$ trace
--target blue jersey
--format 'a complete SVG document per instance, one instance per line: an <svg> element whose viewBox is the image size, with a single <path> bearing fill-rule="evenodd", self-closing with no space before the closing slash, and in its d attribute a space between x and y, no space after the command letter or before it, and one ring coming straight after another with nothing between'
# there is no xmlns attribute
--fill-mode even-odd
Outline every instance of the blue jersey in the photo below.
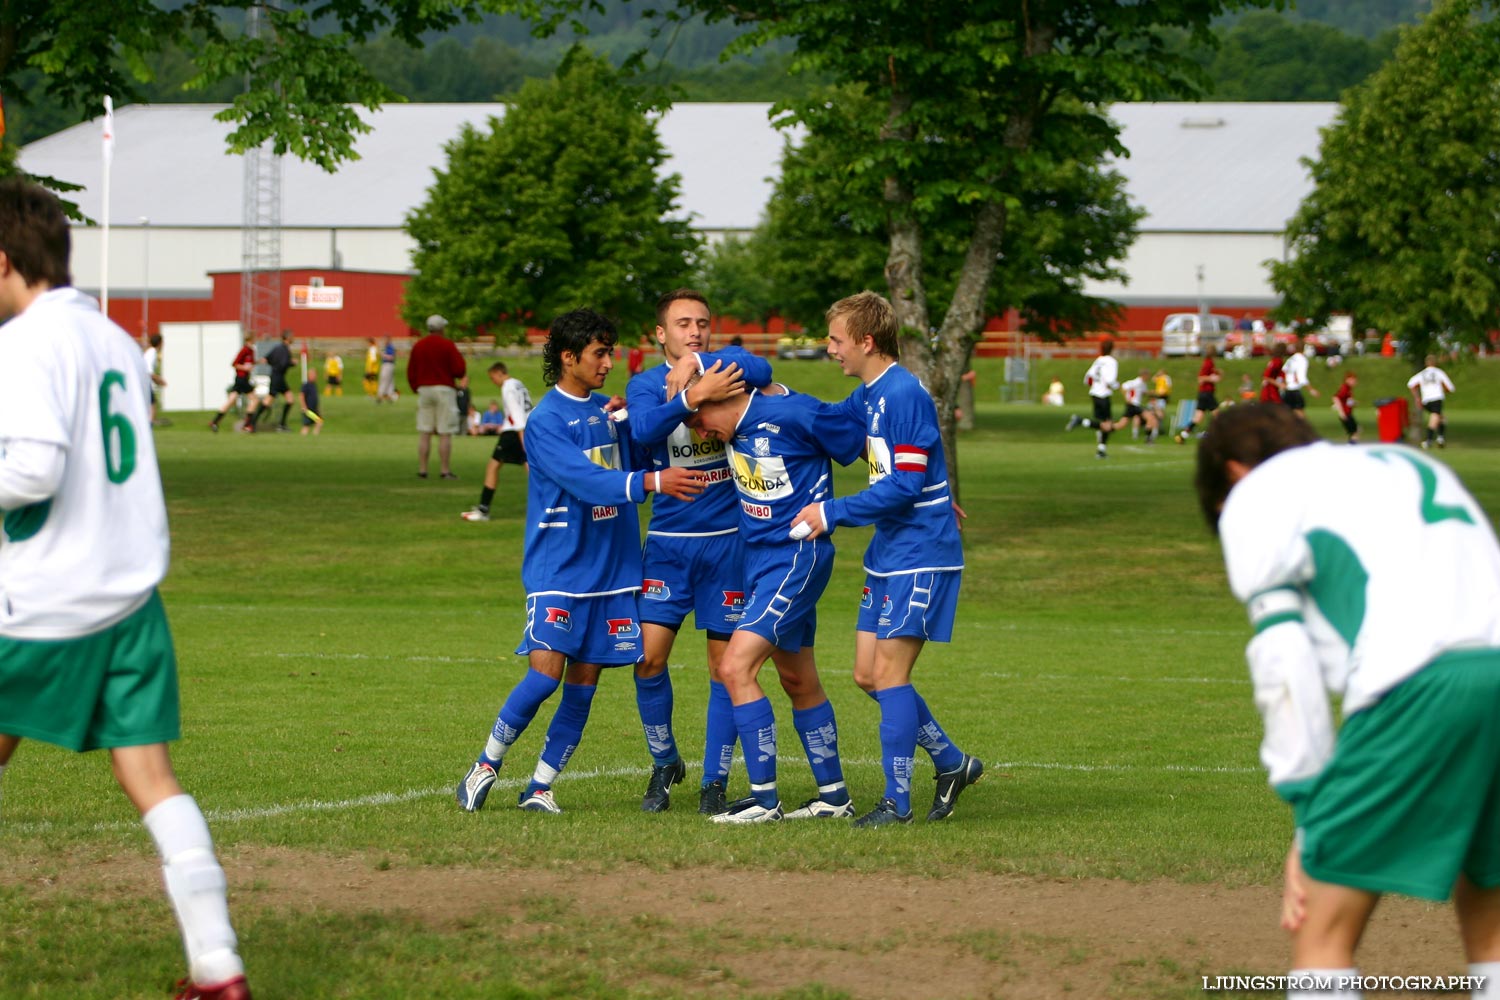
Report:
<svg viewBox="0 0 1500 1000"><path fill-rule="evenodd" d="M748 545L788 544L790 526L804 505L833 498L831 457L846 465L858 458L864 446L861 427L848 420L828 421L823 414L824 404L812 397L797 394L770 396L753 393L736 428L729 455L731 473L740 496L742 540Z"/></svg>
<svg viewBox="0 0 1500 1000"><path fill-rule="evenodd" d="M652 500L652 508L648 534L697 535L726 533L738 528L739 518L723 443L704 438L682 423L690 414L683 392L668 401L666 383L670 365L663 364L639 373L628 382L626 392L632 436L636 447L645 453L647 468L683 467L702 473L706 479L705 489L691 503L658 493ZM698 352L700 367L706 370L717 361L740 366L747 386L765 387L773 377L770 363L738 347L729 347L719 352Z"/></svg>
<svg viewBox="0 0 1500 1000"><path fill-rule="evenodd" d="M623 471L629 449L628 433L603 410L609 398L596 393L581 399L554 387L530 413L525 431L529 465L527 520L521 578L527 594L552 593L573 596L593 596L639 590L642 579L639 527L635 505L645 500L644 473Z"/></svg>
<svg viewBox="0 0 1500 1000"><path fill-rule="evenodd" d="M948 481L935 404L922 383L906 369L894 363L871 383L857 388L844 403L825 407L830 424L858 421L867 436L866 453L869 463L869 487L861 492L827 502L823 509L827 525L876 525L863 565L869 574L883 576L963 568L963 552Z"/></svg>

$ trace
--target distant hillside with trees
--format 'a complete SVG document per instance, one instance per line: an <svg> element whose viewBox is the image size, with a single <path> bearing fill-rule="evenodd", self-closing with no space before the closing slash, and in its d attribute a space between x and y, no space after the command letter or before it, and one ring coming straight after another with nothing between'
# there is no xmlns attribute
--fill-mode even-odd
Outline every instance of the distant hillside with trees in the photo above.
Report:
<svg viewBox="0 0 1500 1000"><path fill-rule="evenodd" d="M1175 42L1201 65L1212 83L1207 96L1217 101L1335 101L1346 88L1363 80L1392 56L1398 26L1413 23L1430 9L1430 0L1297 0L1295 9L1282 13L1261 11L1224 19L1216 30L1221 45L1215 50L1191 49L1185 36ZM696 19L669 26L654 36L640 4L611 0L603 13L590 15L587 45L619 64L635 53L645 53L633 79L683 101L778 101L800 99L828 81L790 72L790 46L759 48L751 55L720 61L720 55L737 34L729 23L706 25ZM526 80L551 76L571 41L569 32L543 41L532 37L528 23L513 17L492 16L424 38L425 47L417 51L386 37L361 47L361 60L399 98L414 102L484 102L512 98ZM100 114L98 102L68 108L44 97L38 70L28 70L17 89L4 95L8 144L24 144ZM139 85L137 99L152 103L224 103L237 89L230 81L202 89L184 89L196 71L178 50L169 50L148 67L153 78ZM117 105L128 103L126 95L115 95Z"/></svg>

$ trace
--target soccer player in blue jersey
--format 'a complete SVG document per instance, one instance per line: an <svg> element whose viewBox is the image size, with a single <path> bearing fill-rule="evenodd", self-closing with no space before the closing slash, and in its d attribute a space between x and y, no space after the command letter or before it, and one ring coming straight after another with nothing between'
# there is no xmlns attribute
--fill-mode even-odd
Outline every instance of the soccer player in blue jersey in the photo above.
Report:
<svg viewBox="0 0 1500 1000"><path fill-rule="evenodd" d="M847 465L859 456L864 445L862 429L850 421L834 421L830 428L820 423L820 402L808 396L749 393L701 406L688 423L704 437L726 443L731 473L740 496L740 534L744 548L746 606L725 650L720 672L730 697L752 795L734 803L713 821L740 824L792 819L849 817L855 813L842 773L834 712L821 684L815 664L816 602L829 582L834 548L827 537L797 540L788 535L794 517L806 504L832 498L830 456ZM793 707L793 724L803 744L818 787L818 795L790 812L783 812L776 778L777 726L772 707L756 678L766 659L773 659Z"/></svg>
<svg viewBox="0 0 1500 1000"><path fill-rule="evenodd" d="M530 414L527 425L530 467L522 581L527 593L527 625L517 653L528 655L529 669L504 702L486 746L457 788L457 802L468 812L481 808L506 754L534 718L540 706L562 685L562 701L550 724L533 777L518 801L523 810L560 813L550 788L580 742L602 667L637 664L642 656L637 596L641 580L639 529L634 504L644 502L647 492L663 492L685 501L701 491L703 477L689 468L624 472L624 457L630 448L626 430L605 409L610 399L598 393L612 367L616 330L608 318L582 308L554 320L543 353L543 380L553 387Z"/></svg>
<svg viewBox="0 0 1500 1000"><path fill-rule="evenodd" d="M741 395L746 384L762 388L772 380L771 364L737 347L707 353L711 314L705 298L693 289L678 289L664 294L658 302L656 336L668 363L638 373L627 384L626 395L633 441L648 452L650 469L685 468L705 476L705 492L689 504L661 494L653 499L643 556L644 572L640 604L645 658L635 669L638 708L654 767L641 805L644 812L663 812L669 808L671 786L682 781L686 773L672 727L673 695L667 664L675 639L689 612L706 635L710 686L699 812L708 815L723 813L736 733L730 699L720 677L720 660L745 607L738 505L722 441L705 439L683 423L702 403Z"/></svg>
<svg viewBox="0 0 1500 1000"><path fill-rule="evenodd" d="M826 432L839 423L852 423L866 435L870 487L851 496L809 503L794 520L814 540L837 525L875 525L863 562L867 575L858 618L854 675L856 683L881 705L880 735L886 782L885 796L874 810L855 821L856 826L871 827L912 821L910 782L916 745L920 744L933 759L938 787L927 820L942 820L951 814L960 792L983 776L983 762L955 747L912 684L913 667L926 641L950 641L963 566L962 546L949 487L935 404L926 388L899 363L899 325L889 302L874 292L865 291L837 302L828 310L830 356L862 383L844 403L825 407L831 418L819 426Z"/></svg>

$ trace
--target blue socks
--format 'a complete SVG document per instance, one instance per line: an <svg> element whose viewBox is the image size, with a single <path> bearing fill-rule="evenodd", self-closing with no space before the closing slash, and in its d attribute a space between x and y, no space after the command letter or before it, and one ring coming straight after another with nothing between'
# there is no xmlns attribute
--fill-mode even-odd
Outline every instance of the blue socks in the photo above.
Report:
<svg viewBox="0 0 1500 1000"><path fill-rule="evenodd" d="M523 796L539 789L550 788L580 743L583 730L587 722L596 687L591 685L564 684L562 698L549 726L537 766Z"/></svg>
<svg viewBox="0 0 1500 1000"><path fill-rule="evenodd" d="M955 746L942 728L935 719L924 700L913 688L913 696L915 700L917 731L917 742L930 755L936 771L940 773L954 770L962 764L964 756L963 752Z"/></svg>
<svg viewBox="0 0 1500 1000"><path fill-rule="evenodd" d="M881 722L879 728L883 766L886 778L885 797L894 801L898 814L905 816L911 813L911 778L918 731L917 697L911 684L873 692L881 710Z"/></svg>
<svg viewBox="0 0 1500 1000"><path fill-rule="evenodd" d="M820 799L834 805L843 805L849 801L838 752L837 728L832 703L826 700L821 704L805 710L793 710L793 722L809 761L818 789Z"/></svg>
<svg viewBox="0 0 1500 1000"><path fill-rule="evenodd" d="M636 696L638 709L648 748L654 764L659 766L673 763L680 758L672 730L673 694L669 671L664 669L653 677L635 676Z"/></svg>
<svg viewBox="0 0 1500 1000"><path fill-rule="evenodd" d="M539 708L556 690L560 682L530 668L504 702L485 748L478 760L498 770L506 753L533 720Z"/></svg>
<svg viewBox="0 0 1500 1000"><path fill-rule="evenodd" d="M915 701L917 733L916 741L931 757L935 770L940 773L954 770L962 764L964 753L953 744L943 729L935 719L921 695L912 687L912 695ZM868 692L870 697L880 703L880 692Z"/></svg>
<svg viewBox="0 0 1500 1000"><path fill-rule="evenodd" d="M752 796L765 808L773 808L779 801L776 783L776 760L777 748L776 723L769 699L763 697L755 701L733 707L733 716L743 751Z"/></svg>
<svg viewBox="0 0 1500 1000"><path fill-rule="evenodd" d="M704 786L715 780L727 781L732 764L737 734L734 709L726 687L720 682L711 682L707 713L702 782Z"/></svg>

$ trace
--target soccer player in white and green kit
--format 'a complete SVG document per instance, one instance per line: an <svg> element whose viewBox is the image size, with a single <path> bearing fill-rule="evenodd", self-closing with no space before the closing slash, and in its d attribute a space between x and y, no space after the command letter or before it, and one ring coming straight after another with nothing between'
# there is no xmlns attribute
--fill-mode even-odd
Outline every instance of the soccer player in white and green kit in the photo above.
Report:
<svg viewBox="0 0 1500 1000"><path fill-rule="evenodd" d="M182 929L190 970L180 997L213 1000L250 1000L227 909L226 886L202 812L176 781L166 744L180 735L178 688L172 640L157 587L167 568L169 547L166 513L150 424L150 377L131 337L101 314L97 302L68 286L69 229L60 204L51 193L15 178L0 182L0 509L4 516L0 550L0 772L26 737L78 751L108 749L118 783L139 812L162 857L165 886Z"/></svg>
<svg viewBox="0 0 1500 1000"><path fill-rule="evenodd" d="M1293 808L1297 831L1287 859L1281 924L1292 933L1295 974L1352 978L1356 946L1382 892L1441 901L1453 896L1472 973L1486 978L1482 997L1500 997L1500 551L1488 518L1451 470L1416 450L1400 446L1348 447L1324 443L1285 407L1253 404L1231 408L1212 422L1199 447L1196 484L1203 511L1222 541L1231 589L1247 606L1256 634L1246 648L1256 703L1265 720L1261 757L1274 788ZM1289 992L1289 997L1359 997L1357 988ZM1342 695L1343 725L1335 731L1327 691Z"/></svg>

